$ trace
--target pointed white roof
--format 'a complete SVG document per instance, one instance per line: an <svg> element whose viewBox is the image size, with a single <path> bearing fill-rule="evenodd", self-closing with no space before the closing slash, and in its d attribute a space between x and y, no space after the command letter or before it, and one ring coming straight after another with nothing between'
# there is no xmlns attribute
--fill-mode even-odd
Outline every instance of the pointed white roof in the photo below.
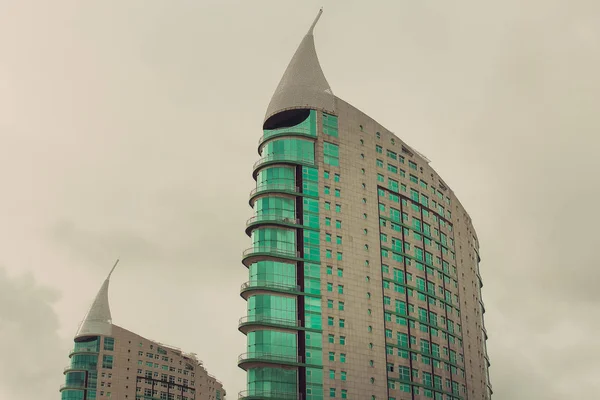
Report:
<svg viewBox="0 0 600 400"><path fill-rule="evenodd" d="M313 31L322 13L322 8L297 49L272 97L266 113L265 120L279 112L289 109L300 108L317 109L330 112L335 112L335 98L320 66L314 43Z"/></svg>
<svg viewBox="0 0 600 400"><path fill-rule="evenodd" d="M75 336L75 338L86 336L107 335L111 335L112 331L112 321L108 297L108 293L110 277L120 260L117 260L98 292L90 308L80 326Z"/></svg>

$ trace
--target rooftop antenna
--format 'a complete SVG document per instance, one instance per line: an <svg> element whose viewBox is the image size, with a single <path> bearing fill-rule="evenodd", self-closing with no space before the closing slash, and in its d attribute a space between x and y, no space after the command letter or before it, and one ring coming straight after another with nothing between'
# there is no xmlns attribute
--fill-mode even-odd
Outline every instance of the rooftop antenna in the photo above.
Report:
<svg viewBox="0 0 600 400"><path fill-rule="evenodd" d="M118 259L117 259L109 274L108 275L107 279L109 279L111 275L115 269L120 260Z"/></svg>

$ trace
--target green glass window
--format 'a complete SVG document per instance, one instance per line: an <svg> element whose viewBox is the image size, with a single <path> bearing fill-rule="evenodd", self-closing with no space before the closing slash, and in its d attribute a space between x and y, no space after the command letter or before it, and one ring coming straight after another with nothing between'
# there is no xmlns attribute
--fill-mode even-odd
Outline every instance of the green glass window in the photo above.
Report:
<svg viewBox="0 0 600 400"><path fill-rule="evenodd" d="M335 137L338 137L338 117L330 114L322 113L323 126L323 130L324 134Z"/></svg>
<svg viewBox="0 0 600 400"><path fill-rule="evenodd" d="M409 161L409 165L411 169L417 170L417 164L415 162L411 161Z"/></svg>
<svg viewBox="0 0 600 400"><path fill-rule="evenodd" d="M290 361L295 361L297 356L297 348L296 335L292 333L276 331L262 330L249 332L247 335L247 349L248 353L254 354L258 357L265 356L267 357L275 355L284 358L289 358Z"/></svg>
<svg viewBox="0 0 600 400"><path fill-rule="evenodd" d="M295 220L295 199L277 196L270 196L268 197L262 197L257 199L255 203L255 210L256 216L260 219L261 216L268 216L276 218Z"/></svg>
<svg viewBox="0 0 600 400"><path fill-rule="evenodd" d="M268 186L279 187L286 187L295 188L295 171L293 167L273 166L262 169L258 172L257 179L257 188Z"/></svg>
<svg viewBox="0 0 600 400"><path fill-rule="evenodd" d="M338 145L332 144L334 143L324 142L324 163L330 165L335 166L339 166L339 149Z"/></svg>
<svg viewBox="0 0 600 400"><path fill-rule="evenodd" d="M255 250L260 251L273 251L273 250L285 252L295 252L296 248L295 239L295 230L272 228L260 228L252 231L252 239Z"/></svg>
<svg viewBox="0 0 600 400"><path fill-rule="evenodd" d="M272 160L287 160L314 163L314 143L310 140L287 138L284 139L275 139L266 143L261 149L261 154L265 159Z"/></svg>
<svg viewBox="0 0 600 400"><path fill-rule="evenodd" d="M382 154L382 147L380 145L376 145L376 152Z"/></svg>
<svg viewBox="0 0 600 400"><path fill-rule="evenodd" d="M340 361L341 363L345 363L346 361L346 354L342 353L340 353Z"/></svg>
<svg viewBox="0 0 600 400"><path fill-rule="evenodd" d="M103 355L102 364L102 368L108 369L112 369L113 365L113 356L111 355Z"/></svg>

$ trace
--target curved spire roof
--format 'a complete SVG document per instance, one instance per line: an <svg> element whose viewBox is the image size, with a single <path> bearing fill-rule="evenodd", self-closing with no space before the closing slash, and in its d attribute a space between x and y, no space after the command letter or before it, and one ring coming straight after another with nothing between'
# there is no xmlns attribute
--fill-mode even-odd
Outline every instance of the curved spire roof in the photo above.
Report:
<svg viewBox="0 0 600 400"><path fill-rule="evenodd" d="M115 269L119 261L117 260L98 292L91 306L79 328L74 338L85 336L106 335L111 335L112 331L112 321L108 297L109 282L111 275Z"/></svg>
<svg viewBox="0 0 600 400"><path fill-rule="evenodd" d="M322 13L322 8L297 49L272 97L266 113L265 120L279 112L289 109L302 108L318 109L330 112L335 112L335 98L320 66L314 43L313 31Z"/></svg>

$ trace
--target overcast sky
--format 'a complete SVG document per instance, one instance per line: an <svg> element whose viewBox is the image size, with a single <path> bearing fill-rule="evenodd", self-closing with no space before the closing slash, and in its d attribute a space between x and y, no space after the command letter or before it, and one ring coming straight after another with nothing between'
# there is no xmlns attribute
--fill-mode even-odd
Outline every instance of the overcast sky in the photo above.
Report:
<svg viewBox="0 0 600 400"><path fill-rule="evenodd" d="M117 256L122 261L112 278L110 297L114 323L147 337L197 352L211 373L223 381L231 399L244 388L245 376L236 366L237 356L245 351L245 338L236 327L246 308L238 289L248 276L239 254L251 244L242 229L251 212L246 199L253 185L251 173L265 109L282 73L321 5L326 9L315 32L320 61L334 93L367 113L428 157L469 211L480 239L491 373L496 400L595 399L600 391L599 343L600 265L597 258L599 213L600 2L596 0L506 0L502 2L402 0L385 1L65 0L0 0L0 398L26 400L57 397L75 330Z"/></svg>

